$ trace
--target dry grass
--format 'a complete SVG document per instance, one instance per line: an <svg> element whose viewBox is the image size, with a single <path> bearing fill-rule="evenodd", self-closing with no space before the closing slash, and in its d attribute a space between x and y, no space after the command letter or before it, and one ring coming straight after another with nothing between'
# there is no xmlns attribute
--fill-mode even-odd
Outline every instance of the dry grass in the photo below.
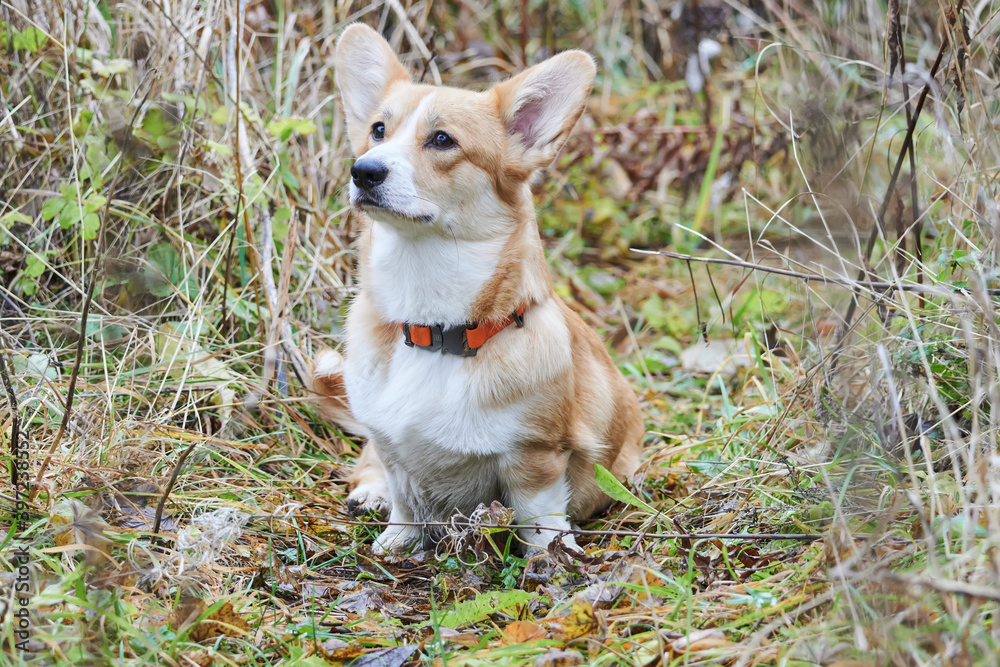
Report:
<svg viewBox="0 0 1000 667"><path fill-rule="evenodd" d="M572 3L498 2L254 3L232 0L106 3L0 0L0 376L0 447L6 456L18 444L30 452L31 504L19 521L10 483L0 485L4 664L329 664L371 653L388 664L771 664L995 664L998 655L1000 359L997 301L1000 247L1000 1L921 3L827 0ZM352 284L354 219L342 195L349 159L329 61L335 35L354 19L378 25L423 80L482 87L554 51L575 46L595 53L601 73L590 109L560 160L535 186L556 290L604 336L642 400L649 429L644 473L612 514L587 526L587 555L564 555L562 573L550 582L533 582L490 525L507 518L495 508L456 528L439 550L385 563L369 553L375 527L347 521L342 477L358 446L316 417L298 378L301 356L338 343ZM628 252L631 246L845 278L848 286ZM706 36L723 43L722 55L707 64L705 92L688 91L689 57ZM28 548L31 599L18 601L16 547ZM678 533L815 535L816 539L677 538ZM30 614L31 638L20 647L15 613Z"/></svg>

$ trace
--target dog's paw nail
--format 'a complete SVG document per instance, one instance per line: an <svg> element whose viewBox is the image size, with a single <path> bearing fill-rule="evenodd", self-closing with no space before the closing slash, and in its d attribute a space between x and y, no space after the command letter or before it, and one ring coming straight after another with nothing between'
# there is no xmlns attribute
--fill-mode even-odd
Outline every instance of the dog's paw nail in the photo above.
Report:
<svg viewBox="0 0 1000 667"><path fill-rule="evenodd" d="M353 497L347 498L346 507L349 516L356 518L367 517L382 521L388 514L391 506L389 502L383 498L376 496L369 496Z"/></svg>

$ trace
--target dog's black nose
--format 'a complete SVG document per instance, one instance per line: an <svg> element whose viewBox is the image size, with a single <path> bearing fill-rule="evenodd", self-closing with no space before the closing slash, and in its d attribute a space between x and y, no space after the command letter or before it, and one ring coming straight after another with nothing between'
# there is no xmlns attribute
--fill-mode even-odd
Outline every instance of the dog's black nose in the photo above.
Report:
<svg viewBox="0 0 1000 667"><path fill-rule="evenodd" d="M379 162L374 162L358 161L351 167L351 176L356 187L363 189L371 189L385 181L389 172L388 168L383 164Z"/></svg>

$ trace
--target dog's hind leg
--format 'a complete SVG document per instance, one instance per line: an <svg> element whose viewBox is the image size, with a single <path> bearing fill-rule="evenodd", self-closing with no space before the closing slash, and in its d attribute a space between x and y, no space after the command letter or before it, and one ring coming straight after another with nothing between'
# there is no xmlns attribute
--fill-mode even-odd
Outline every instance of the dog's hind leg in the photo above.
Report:
<svg viewBox="0 0 1000 667"><path fill-rule="evenodd" d="M357 516L375 514L381 518L385 518L389 516L392 506L384 466L376 450L374 442L370 440L364 446L351 474L347 479L349 492L347 499L347 508L350 515Z"/></svg>
<svg viewBox="0 0 1000 667"><path fill-rule="evenodd" d="M326 349L319 353L314 359L308 381L313 401L323 419L348 433L368 437L367 429L355 418L349 406L343 377L344 359L336 350Z"/></svg>
<svg viewBox="0 0 1000 667"><path fill-rule="evenodd" d="M567 515L570 490L564 475L561 475L545 487L532 489L514 487L510 489L510 499L517 523L524 526L518 530L519 537L529 547L529 551L546 550L552 541L558 538L568 547L577 548L573 535L569 532L572 528Z"/></svg>

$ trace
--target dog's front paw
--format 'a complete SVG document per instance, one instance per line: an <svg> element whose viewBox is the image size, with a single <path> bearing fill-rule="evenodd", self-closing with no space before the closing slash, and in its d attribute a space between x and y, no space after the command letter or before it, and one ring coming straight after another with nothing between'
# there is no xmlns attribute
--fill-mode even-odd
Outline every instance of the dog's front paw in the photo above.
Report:
<svg viewBox="0 0 1000 667"><path fill-rule="evenodd" d="M372 547L372 550L375 555L381 556L387 553L396 553L404 551L421 539L421 532L419 528L415 526L410 526L392 525L379 535Z"/></svg>
<svg viewBox="0 0 1000 667"><path fill-rule="evenodd" d="M369 516L374 515L379 520L383 520L390 515L391 507L388 490L384 483L370 483L360 485L348 494L346 505L348 513L351 517Z"/></svg>

